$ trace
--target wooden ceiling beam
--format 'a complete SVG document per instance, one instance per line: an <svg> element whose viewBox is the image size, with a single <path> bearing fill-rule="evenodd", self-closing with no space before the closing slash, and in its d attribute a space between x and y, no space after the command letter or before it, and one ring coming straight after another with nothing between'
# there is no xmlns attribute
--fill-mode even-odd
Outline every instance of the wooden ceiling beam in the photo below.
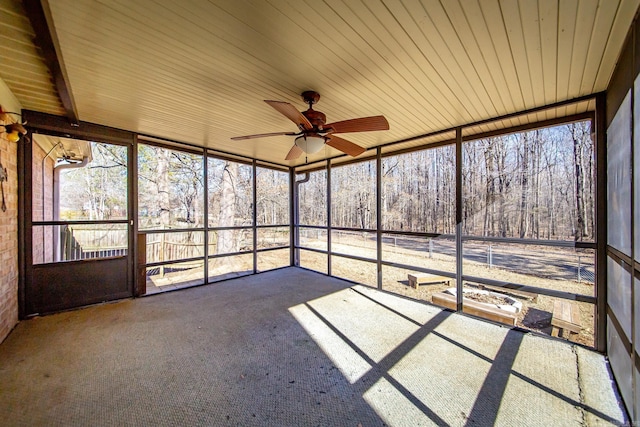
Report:
<svg viewBox="0 0 640 427"><path fill-rule="evenodd" d="M57 92L66 114L72 126L79 126L79 121L76 108L64 67L60 59L58 41L52 26L47 0L22 0L23 6L35 33L34 42L41 50L43 54L45 62L53 78Z"/></svg>

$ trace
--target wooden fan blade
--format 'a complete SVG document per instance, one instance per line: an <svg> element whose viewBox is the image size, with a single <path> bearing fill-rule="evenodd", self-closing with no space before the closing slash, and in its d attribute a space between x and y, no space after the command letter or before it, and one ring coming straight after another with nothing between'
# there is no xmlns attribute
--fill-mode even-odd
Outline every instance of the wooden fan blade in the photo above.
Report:
<svg viewBox="0 0 640 427"><path fill-rule="evenodd" d="M313 128L312 124L310 123L308 119L291 104L286 102L280 101L275 101L265 100L266 103L288 118L296 124L300 130L309 130Z"/></svg>
<svg viewBox="0 0 640 427"><path fill-rule="evenodd" d="M375 116L352 119L333 123L325 125L324 128L327 129L332 128L331 132L336 133L363 132L372 131L387 130L389 129L389 125L385 117L380 115L381 116Z"/></svg>
<svg viewBox="0 0 640 427"><path fill-rule="evenodd" d="M273 132L275 133L271 133L257 134L244 136L232 137L231 140L242 140L260 138L264 137L277 136L288 135L286 136L296 135L296 133L290 132Z"/></svg>
<svg viewBox="0 0 640 427"><path fill-rule="evenodd" d="M298 158L303 152L301 148L294 144L293 146L285 158L285 160L294 160Z"/></svg>
<svg viewBox="0 0 640 427"><path fill-rule="evenodd" d="M329 135L326 144L343 152L354 157L359 155L366 151L366 149L356 144L344 139L334 135Z"/></svg>

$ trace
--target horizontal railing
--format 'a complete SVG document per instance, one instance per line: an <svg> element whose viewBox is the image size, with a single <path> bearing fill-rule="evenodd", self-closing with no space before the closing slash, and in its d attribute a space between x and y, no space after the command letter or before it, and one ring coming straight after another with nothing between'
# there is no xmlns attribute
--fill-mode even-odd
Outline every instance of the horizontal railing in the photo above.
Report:
<svg viewBox="0 0 640 427"><path fill-rule="evenodd" d="M587 295L492 279L462 274L463 281L483 284L505 289L517 290L592 304L596 304L596 297L592 295ZM369 263L379 263L384 266L392 267L456 279L456 274L452 272L395 262L370 257L362 256L335 251L332 247L321 249L310 247L303 244L296 244L294 249L307 251ZM301 231L307 230L322 230L328 232L370 233L375 235L369 240L376 242L378 234L419 238L430 240L446 240L455 243L456 234L444 234L425 232L390 230L362 229L347 227L331 227L315 225L297 225L296 228ZM467 235L462 237L462 242L480 242L510 244L516 244L526 246L538 246L583 249L596 249L596 242L583 242L555 240L526 239ZM593 264L582 263L581 257L577 256L575 277L578 282L584 281L594 283L596 274L585 267L589 266L593 267ZM381 243L391 242L391 239L385 236L381 236ZM487 263L491 262L490 250L487 256ZM318 239L324 244L328 244L327 239ZM458 257L454 247L453 258ZM331 239L331 245L335 244L335 239ZM430 250L427 246L424 250Z"/></svg>

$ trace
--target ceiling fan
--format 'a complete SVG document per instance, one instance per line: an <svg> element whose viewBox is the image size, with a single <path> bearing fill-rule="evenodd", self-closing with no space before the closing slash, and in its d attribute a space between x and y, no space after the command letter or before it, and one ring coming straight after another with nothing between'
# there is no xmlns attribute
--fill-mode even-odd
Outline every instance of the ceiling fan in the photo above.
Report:
<svg viewBox="0 0 640 427"><path fill-rule="evenodd" d="M232 140L240 140L284 135L291 136L296 136L293 146L284 160L295 160L303 153L312 154L317 152L326 144L354 157L363 153L366 149L354 143L335 135L339 133L362 132L385 130L389 130L389 125L384 116L375 116L352 119L326 124L326 115L319 111L313 110L312 106L319 101L320 95L314 91L306 91L301 94L303 100L310 106L306 111L300 112L289 102L265 100L266 103L292 121L298 126L299 132L279 132L233 137Z"/></svg>

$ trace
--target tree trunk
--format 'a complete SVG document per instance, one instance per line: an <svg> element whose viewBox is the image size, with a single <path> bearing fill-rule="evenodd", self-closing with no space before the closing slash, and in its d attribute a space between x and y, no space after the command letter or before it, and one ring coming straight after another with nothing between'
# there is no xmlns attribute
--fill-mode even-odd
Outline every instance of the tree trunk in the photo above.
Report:
<svg viewBox="0 0 640 427"><path fill-rule="evenodd" d="M160 225L165 226L170 225L171 217L170 194L169 169L169 162L170 154L169 150L159 149L161 150L157 150L157 182L158 197L157 200L157 207L159 214Z"/></svg>
<svg viewBox="0 0 640 427"><path fill-rule="evenodd" d="M523 144L522 149L521 158L521 178L520 183L521 187L520 210L519 238L524 238L528 233L528 206L529 184L528 176L529 174L529 139L528 134L524 134L522 140Z"/></svg>
<svg viewBox="0 0 640 427"><path fill-rule="evenodd" d="M575 241L581 241L587 235L586 230L584 195L584 187L582 145L583 136L578 124L572 124L571 127L573 143L573 151L575 174L575 192L576 214L576 222Z"/></svg>
<svg viewBox="0 0 640 427"><path fill-rule="evenodd" d="M533 153L533 175L532 177L534 181L533 208L531 212L531 223L533 228L532 233L536 240L540 238L539 222L540 208L540 172L541 152L539 131L537 129L534 134Z"/></svg>
<svg viewBox="0 0 640 427"><path fill-rule="evenodd" d="M484 154L486 174L484 216L483 235L488 236L494 236L494 212L495 194L494 159L493 140L488 140L484 146Z"/></svg>
<svg viewBox="0 0 640 427"><path fill-rule="evenodd" d="M221 187L221 195L219 215L219 227L231 227L235 225L234 223L236 208L236 196L235 185L237 181L238 171L238 164L235 162L226 162L223 171ZM218 230L217 253L229 253L238 251L237 230Z"/></svg>

